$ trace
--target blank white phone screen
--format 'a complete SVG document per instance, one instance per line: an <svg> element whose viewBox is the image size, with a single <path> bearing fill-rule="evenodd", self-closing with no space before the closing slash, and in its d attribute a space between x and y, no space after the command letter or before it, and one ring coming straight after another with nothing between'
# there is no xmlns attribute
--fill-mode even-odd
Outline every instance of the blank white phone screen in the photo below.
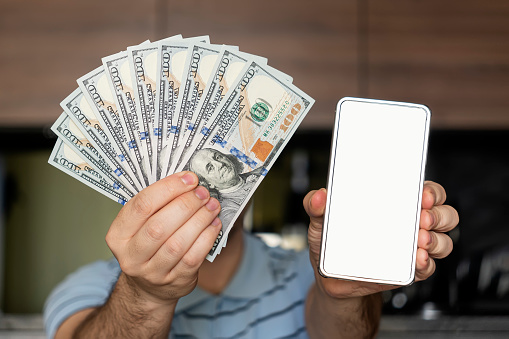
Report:
<svg viewBox="0 0 509 339"><path fill-rule="evenodd" d="M413 281L422 189L430 114L426 106L373 100L359 101L355 98L346 98L339 102L332 150L324 233L322 240L321 266L322 274L350 279L405 285Z"/></svg>

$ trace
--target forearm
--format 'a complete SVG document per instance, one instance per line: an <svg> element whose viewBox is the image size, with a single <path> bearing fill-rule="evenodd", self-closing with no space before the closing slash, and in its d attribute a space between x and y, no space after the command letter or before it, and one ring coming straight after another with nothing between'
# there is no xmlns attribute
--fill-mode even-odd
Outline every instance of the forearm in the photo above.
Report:
<svg viewBox="0 0 509 339"><path fill-rule="evenodd" d="M143 300L137 292L130 285L128 279L125 275L121 274L117 283L108 301L101 307L92 312L76 329L74 333L74 338L97 338L101 337L108 338L167 338L169 333L176 303L174 305L160 304Z"/></svg>
<svg viewBox="0 0 509 339"><path fill-rule="evenodd" d="M307 328L310 338L374 338L378 330L381 312L381 297L379 293L362 297L356 297L340 299L330 297L315 284L310 289L306 304L306 320Z"/></svg>

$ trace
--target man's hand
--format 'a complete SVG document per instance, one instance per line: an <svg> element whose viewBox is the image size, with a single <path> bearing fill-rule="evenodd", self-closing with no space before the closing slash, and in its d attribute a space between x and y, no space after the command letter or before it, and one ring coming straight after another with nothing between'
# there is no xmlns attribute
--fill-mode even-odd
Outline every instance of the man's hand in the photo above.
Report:
<svg viewBox="0 0 509 339"><path fill-rule="evenodd" d="M446 193L443 187L436 183L428 181L424 183L417 254L416 263L416 281L424 280L431 276L435 270L435 259L443 258L449 255L453 247L452 241L448 235L444 234L457 226L459 219L457 211L449 205L444 205L446 198ZM326 201L326 189L321 190L308 193L304 200L304 206L310 218L308 237L312 264L316 267L318 266L323 219ZM365 295L381 291L396 288L391 286L324 278L320 276L318 283L324 286L326 292L335 297L342 298Z"/></svg>
<svg viewBox="0 0 509 339"><path fill-rule="evenodd" d="M125 338L129 337L142 338L167 338L169 333L177 300L193 291L197 283L198 270L212 247L221 228L221 221L217 218L220 208L219 202L210 196L208 191L203 187L198 187L198 177L191 172L180 172L162 179L140 192L125 205L113 222L106 236L106 242L119 262L122 272L107 302L99 307L85 309L71 316L64 321L56 333L56 338Z"/></svg>
<svg viewBox="0 0 509 339"><path fill-rule="evenodd" d="M221 221L217 218L220 208L219 202L209 196L209 192L204 187L198 186L198 177L191 172L181 172L162 179L140 192L124 206L112 224L106 236L106 241L119 263L128 286L145 302L159 304L176 304L179 298L188 294L196 287L198 270L214 243L221 228Z"/></svg>
<svg viewBox="0 0 509 339"><path fill-rule="evenodd" d="M358 337L373 336L376 331L376 324L370 324L373 320L367 319L366 315L370 308L376 307L375 299L371 299L371 305L367 305L365 297L386 290L397 288L397 286L385 285L366 282L342 280L322 277L317 270L319 258L323 219L326 202L326 189L309 192L304 199L304 207L310 218L308 237L311 264L315 270L316 284L310 292L312 302L308 302L308 328L311 334L319 333L318 337L325 335L330 331L338 331L327 324L341 324L340 328L346 324L354 322L357 324L356 329L366 328L367 330L359 333ZM453 246L452 241L449 236L443 233L453 229L459 222L458 214L454 208L444 204L446 197L445 189L438 184L430 181L424 183L416 262L416 281L424 280L431 276L435 270L435 259L443 258L451 253ZM337 312L338 304L350 307L348 312ZM324 319L328 314L344 319ZM320 312L319 307L324 308L328 306L330 310ZM318 325L309 323L316 321L324 323ZM314 316L319 313L322 316ZM376 313L372 318L377 317Z"/></svg>

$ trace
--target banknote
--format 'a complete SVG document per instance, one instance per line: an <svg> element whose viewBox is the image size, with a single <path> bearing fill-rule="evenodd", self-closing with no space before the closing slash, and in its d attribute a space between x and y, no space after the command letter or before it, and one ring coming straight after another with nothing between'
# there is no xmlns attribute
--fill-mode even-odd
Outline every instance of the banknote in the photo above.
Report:
<svg viewBox="0 0 509 339"><path fill-rule="evenodd" d="M191 46L184 66L182 90L180 91L175 110L176 124L176 128L173 137L170 141L171 149L171 160L168 164L167 174L173 173L178 165L183 141L193 128L191 121L198 104L203 94L212 73L213 69L224 46L197 43Z"/></svg>
<svg viewBox="0 0 509 339"><path fill-rule="evenodd" d="M128 48L127 52L131 69L131 74L133 74L133 85L136 89L135 94L137 111L141 114L139 115L143 120L143 126L147 135L146 139L148 158L150 165L150 183L155 182L155 175L154 162L158 162L155 156L154 145L156 144L155 139L160 130L154 130L155 122L155 102L158 100L157 95L158 93L156 84L157 60L157 44L151 44L142 47L138 46Z"/></svg>
<svg viewBox="0 0 509 339"><path fill-rule="evenodd" d="M150 142L150 137L146 139L143 129L143 124L139 113L136 108L135 88L133 87L132 74L128 58L128 54L125 50L116 54L106 57L102 59L103 65L107 75L106 76L110 90L114 95L114 101L115 105L118 109L118 119L124 129L127 146L130 154L134 161L138 164L141 176L140 180L142 181L143 186L147 186L151 183L149 177L151 170L149 157L152 154L147 151L147 142Z"/></svg>
<svg viewBox="0 0 509 339"><path fill-rule="evenodd" d="M236 49L230 47L226 47L221 50L220 56L217 59L216 63L213 67L212 73L200 101L191 118L191 124L192 128L188 130L190 132L182 138L186 141L182 146L182 150L179 155L179 159L176 167L179 171L186 162L182 163L190 149L197 146L199 141L197 137L195 144L193 142L196 133L200 134L205 134L208 129L208 121L215 118L214 114L218 106L232 85L236 80L249 61L256 61L260 64L266 64L268 59L241 52Z"/></svg>
<svg viewBox="0 0 509 339"><path fill-rule="evenodd" d="M266 58L242 52L235 46L209 44L208 36L190 38L174 37L129 47L125 51L102 58L103 65L77 79L79 87L61 102L64 112L51 128L59 138L48 162L118 202L125 203L145 187L166 176L178 171L189 170L197 174L199 181L221 204L220 218L223 226L207 258L211 262L226 244L229 231L253 194L315 101L295 86L292 77L268 65Z"/></svg>
<svg viewBox="0 0 509 339"><path fill-rule="evenodd" d="M130 71L132 75L132 86L135 90L135 103L139 118L143 119L142 125L146 130L142 133L148 133L149 135L145 137L148 155L151 170L149 178L151 183L156 182L157 154L157 147L158 139L161 134L162 130L159 126L159 117L156 111L156 105L158 101L159 94L156 83L157 61L157 54L159 44L166 42L183 40L181 35L177 35L151 43L128 47L127 52L129 61ZM147 148L151 145L151 149Z"/></svg>
<svg viewBox="0 0 509 339"><path fill-rule="evenodd" d="M48 162L55 167L109 198L122 204L125 204L129 199L129 198L121 194L113 185L109 183L107 179L84 160L60 139L58 139L51 154Z"/></svg>
<svg viewBox="0 0 509 339"><path fill-rule="evenodd" d="M223 227L214 246L207 257L212 261L217 254L217 249L222 246L223 241L222 237L228 233L236 219L298 126L313 104L315 100L287 81L276 76L268 68L253 61L242 72L236 85L230 89L220 107L218 115L211 125L210 132L203 136L202 143L193 151L184 167L196 173L200 179L200 183L209 189L212 195L217 197L221 204L220 217Z"/></svg>
<svg viewBox="0 0 509 339"><path fill-rule="evenodd" d="M112 187L123 195L131 199L137 193L131 191L118 179L113 171L99 154L95 148L67 114L64 111L51 128L51 129L65 144L73 149L75 153L95 168L98 172L102 174Z"/></svg>
<svg viewBox="0 0 509 339"><path fill-rule="evenodd" d="M96 115L100 122L104 132L107 136L116 152L117 156L121 159L123 165L125 164L124 168L132 177L138 190L143 189L146 185L143 179L139 163L130 155L129 144L125 132L124 120L119 114L114 97L109 85L107 73L104 66L101 66L81 77L77 80L78 84L90 106L97 113Z"/></svg>
<svg viewBox="0 0 509 339"><path fill-rule="evenodd" d="M156 81L160 95L156 107L159 119L157 128L161 131L158 135L157 144L157 150L156 181L166 176L167 169L167 165L171 160L171 146L169 146L170 135L174 133L176 127L173 119L177 101L179 95L185 63L190 45L188 42L176 42L172 43L163 43L159 45L157 67Z"/></svg>
<svg viewBox="0 0 509 339"><path fill-rule="evenodd" d="M113 170L118 179L123 182L126 187L132 192L139 191L136 187L135 182L131 174L125 171L121 163L121 158L116 156L116 152L113 148L100 123L94 111L90 106L79 87L61 102L61 106L64 111L87 138L105 161Z"/></svg>
<svg viewBox="0 0 509 339"><path fill-rule="evenodd" d="M155 176L155 180L158 180L166 175L167 163L169 160L168 144L171 134L177 128L172 123L173 114L175 110L185 63L190 45L195 42L209 43L209 36L199 36L201 37L186 38L181 41L162 41L158 43L156 77L156 82L158 93L158 100L155 101L155 118L156 142Z"/></svg>

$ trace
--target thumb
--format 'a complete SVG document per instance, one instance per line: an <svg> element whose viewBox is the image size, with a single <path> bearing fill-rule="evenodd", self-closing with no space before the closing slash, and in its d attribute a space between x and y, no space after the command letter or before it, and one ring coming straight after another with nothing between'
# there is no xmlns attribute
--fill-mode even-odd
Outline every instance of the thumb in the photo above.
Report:
<svg viewBox="0 0 509 339"><path fill-rule="evenodd" d="M320 229L323 222L323 218L326 204L327 195L326 191L323 187L322 189L309 192L305 197L303 203L306 212L310 218L310 224L318 224L312 226L318 226Z"/></svg>
<svg viewBox="0 0 509 339"><path fill-rule="evenodd" d="M310 253L310 258L314 264L318 264L318 263L323 223L323 219L325 208L327 195L326 190L322 188L322 189L309 192L304 199L303 204L307 213L310 218L310 222L308 232L308 242Z"/></svg>

